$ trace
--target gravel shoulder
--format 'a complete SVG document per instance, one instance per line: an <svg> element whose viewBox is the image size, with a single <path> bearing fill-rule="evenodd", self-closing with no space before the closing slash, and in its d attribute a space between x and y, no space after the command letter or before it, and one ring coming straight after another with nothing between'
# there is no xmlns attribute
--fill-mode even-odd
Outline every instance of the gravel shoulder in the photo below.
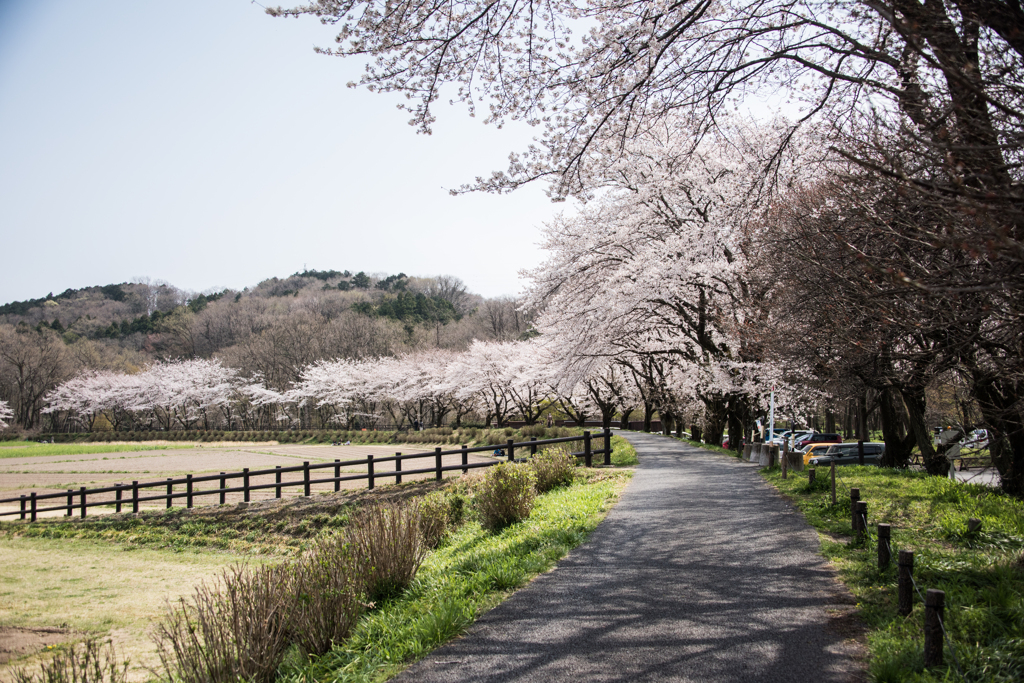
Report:
<svg viewBox="0 0 1024 683"><path fill-rule="evenodd" d="M479 619L463 637L439 649L394 679L411 682L534 681L813 681L817 683L863 680L862 650L852 600L818 552L819 538L799 514L758 476L755 466L657 435L622 432L639 452L640 465L618 504L587 541L549 572Z"/></svg>

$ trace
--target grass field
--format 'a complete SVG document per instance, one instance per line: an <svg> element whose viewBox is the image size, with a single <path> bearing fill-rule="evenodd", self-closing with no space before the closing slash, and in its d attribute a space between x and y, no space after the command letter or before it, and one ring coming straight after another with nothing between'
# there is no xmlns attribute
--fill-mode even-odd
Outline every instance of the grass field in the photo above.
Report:
<svg viewBox="0 0 1024 683"><path fill-rule="evenodd" d="M827 475L809 487L806 472L796 472L784 481L778 468L763 470L764 476L802 510L808 520L821 534L823 555L830 560L857 599L861 617L869 629L870 675L878 683L949 681L1007 682L1024 680L1024 503L989 487L956 482L918 472L867 467L840 467L836 505L832 505ZM914 551L915 579L922 592L928 587L946 591L945 626L953 648L946 644L945 666L925 671L923 664L923 604L919 598L907 619L897 614L897 572L895 560L884 572L877 568L877 535L873 532L866 542L858 543L852 535L849 488L859 488L861 500L867 501L869 530L875 530L877 522L892 524L893 557L900 549ZM969 532L966 524L970 517L982 520L981 530Z"/></svg>
<svg viewBox="0 0 1024 683"><path fill-rule="evenodd" d="M8 442L0 446L0 459L25 457L94 454L134 452L194 448L189 444L163 444L157 445L141 443L137 444L51 444L20 442Z"/></svg>

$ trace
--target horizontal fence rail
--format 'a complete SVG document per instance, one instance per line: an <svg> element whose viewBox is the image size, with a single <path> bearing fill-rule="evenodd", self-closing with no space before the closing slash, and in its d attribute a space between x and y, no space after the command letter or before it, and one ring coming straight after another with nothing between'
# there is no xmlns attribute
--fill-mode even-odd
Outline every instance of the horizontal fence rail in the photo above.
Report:
<svg viewBox="0 0 1024 683"><path fill-rule="evenodd" d="M137 514L141 503L163 502L171 509L173 501L184 499L187 508L192 508L196 498L218 495L220 504L225 504L228 493L243 493L243 502L250 502L251 491L275 489L275 498L281 498L283 489L302 486L302 496L310 496L313 485L334 483L334 491L339 491L341 482L367 480L367 489L374 489L378 479L394 479L394 483L401 483L405 475L434 474L437 481L443 479L444 473L489 467L502 462L524 461L528 458L515 458L516 451L536 454L539 447L579 441L583 442L583 450L571 454L582 459L586 467L592 467L594 455L603 455L603 465L611 465L611 431L596 433L585 432L580 436L518 442L510 440L503 444L444 450L438 446L434 451L381 457L370 455L365 458L318 463L304 462L300 465L253 470L246 468L239 472L198 475L188 474L183 477L91 488L68 489L64 492L40 494L34 492L14 498L0 499L0 505L18 503L20 509L0 512L0 517L19 515L21 520L36 521L38 513L64 511L67 518L77 511L83 519L89 507L114 507L114 512L122 512L123 507L130 506L132 512ZM402 462L433 457L432 466L403 470ZM467 456L474 453L489 453L497 456L494 461L470 463ZM366 466L366 473L342 474L341 467ZM442 457L461 454L461 463L444 466ZM273 483L251 483L252 477L265 477L274 475ZM375 466L383 463L395 463L395 469L379 471ZM217 488L196 489L197 484L217 481ZM332 470L333 477L313 477L321 470ZM284 474L301 473L302 479L284 480ZM594 450L592 441L597 437L603 440L602 448ZM59 501L63 504L47 505L51 501ZM107 496L97 501L96 496Z"/></svg>

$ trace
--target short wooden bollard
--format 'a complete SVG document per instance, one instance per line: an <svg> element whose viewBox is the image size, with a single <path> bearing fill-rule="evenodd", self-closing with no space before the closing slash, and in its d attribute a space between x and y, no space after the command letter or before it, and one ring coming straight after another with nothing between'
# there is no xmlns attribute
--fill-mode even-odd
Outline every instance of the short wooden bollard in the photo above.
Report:
<svg viewBox="0 0 1024 683"><path fill-rule="evenodd" d="M942 621L944 617L944 591L933 589L927 589L925 597L925 614L924 651L925 667L941 666L943 662L943 630Z"/></svg>
<svg viewBox="0 0 1024 683"><path fill-rule="evenodd" d="M891 525L880 523L877 526L877 548L878 566L879 570L883 570L887 569L891 562Z"/></svg>
<svg viewBox="0 0 1024 683"><path fill-rule="evenodd" d="M250 481L249 468L243 468L243 501L247 503L250 502Z"/></svg>
<svg viewBox="0 0 1024 683"><path fill-rule="evenodd" d="M856 527L855 529L858 541L862 541L866 535L867 531L867 503L864 501L858 501L855 506L856 514Z"/></svg>
<svg viewBox="0 0 1024 683"><path fill-rule="evenodd" d="M463 475L468 473L468 447L464 443L461 447L461 462L463 467L462 471Z"/></svg>
<svg viewBox="0 0 1024 683"><path fill-rule="evenodd" d="M435 477L437 481L441 481L443 477L442 462L442 449L439 447L435 447L435 469L436 475Z"/></svg>
<svg viewBox="0 0 1024 683"><path fill-rule="evenodd" d="M831 463L830 471L831 487L831 502L833 506L837 504L836 491L836 466L834 460Z"/></svg>
<svg viewBox="0 0 1024 683"><path fill-rule="evenodd" d="M788 440L783 446L781 454L781 473L782 479L788 479L788 461L789 457Z"/></svg>
<svg viewBox="0 0 1024 683"><path fill-rule="evenodd" d="M851 526L853 531L857 531L857 503L860 499L860 493L859 488L850 488L851 514Z"/></svg>
<svg viewBox="0 0 1024 683"><path fill-rule="evenodd" d="M86 515L87 504L86 497L86 487L82 486L80 489L80 517L85 519Z"/></svg>
<svg viewBox="0 0 1024 683"><path fill-rule="evenodd" d="M967 524L967 528L969 533L974 533L980 530L982 523L980 519L974 518L969 518Z"/></svg>
<svg viewBox="0 0 1024 683"><path fill-rule="evenodd" d="M166 508L170 509L172 506L173 484L171 482L174 480L171 478L167 478L166 493Z"/></svg>
<svg viewBox="0 0 1024 683"><path fill-rule="evenodd" d="M401 454L399 451L396 455L395 465L396 477L396 483L402 483L402 465Z"/></svg>
<svg viewBox="0 0 1024 683"><path fill-rule="evenodd" d="M900 550L898 554L898 611L900 615L907 616L911 613L913 606L913 581L912 577L914 562L914 556L912 551Z"/></svg>
<svg viewBox="0 0 1024 683"><path fill-rule="evenodd" d="M816 481L816 470L812 468L808 470L808 485L814 485Z"/></svg>
<svg viewBox="0 0 1024 683"><path fill-rule="evenodd" d="M368 489L374 489L375 483L374 457L372 454L367 456L367 466ZM307 491L308 489L308 483L307 485ZM308 493L305 495L309 495ZM308 474L308 467L307 472Z"/></svg>

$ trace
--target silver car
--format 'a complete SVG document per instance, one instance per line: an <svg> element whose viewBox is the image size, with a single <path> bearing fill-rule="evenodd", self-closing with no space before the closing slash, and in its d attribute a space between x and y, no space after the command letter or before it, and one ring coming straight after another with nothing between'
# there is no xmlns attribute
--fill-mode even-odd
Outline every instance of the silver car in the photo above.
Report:
<svg viewBox="0 0 1024 683"><path fill-rule="evenodd" d="M843 443L833 445L822 455L813 457L808 461L811 466L829 466L834 462L837 466L846 465L859 465L859 459L858 443ZM864 442L864 464L879 466L885 450L885 444L880 442Z"/></svg>

